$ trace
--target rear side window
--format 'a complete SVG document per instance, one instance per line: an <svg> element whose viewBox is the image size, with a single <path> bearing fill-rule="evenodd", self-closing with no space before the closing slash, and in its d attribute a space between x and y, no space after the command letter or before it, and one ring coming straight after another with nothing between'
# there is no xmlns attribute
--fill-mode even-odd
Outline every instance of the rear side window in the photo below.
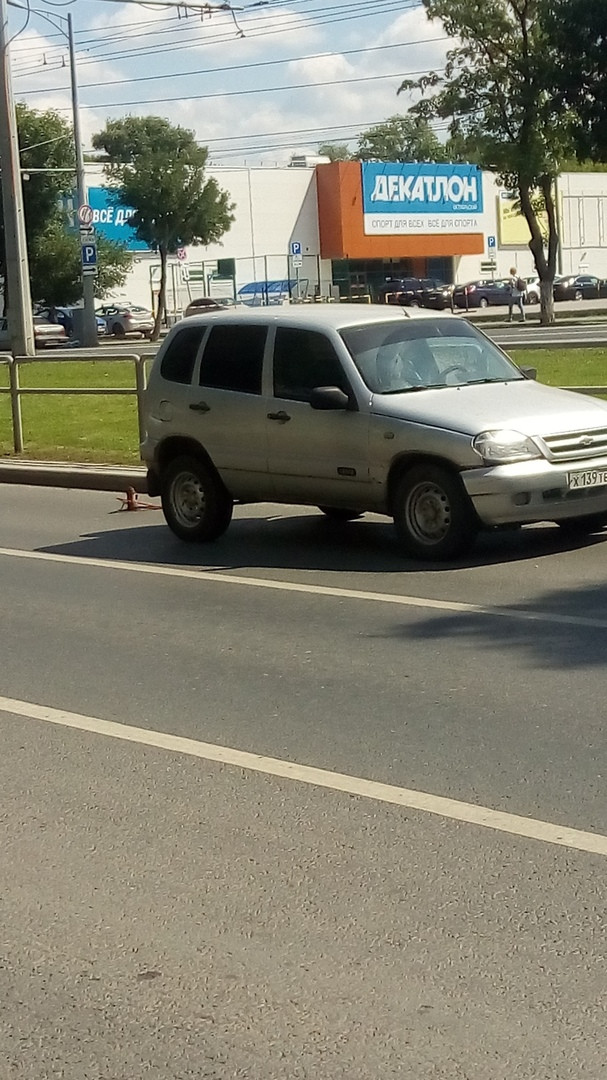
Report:
<svg viewBox="0 0 607 1080"><path fill-rule="evenodd" d="M299 329L277 327L274 354L274 396L282 398L308 402L314 388L325 386L337 386L349 395L350 388L333 345L323 333Z"/></svg>
<svg viewBox="0 0 607 1080"><path fill-rule="evenodd" d="M217 324L212 327L206 343L202 359L200 373L200 385L207 387L257 395L261 394L263 358L267 333L267 327L263 325Z"/></svg>
<svg viewBox="0 0 607 1080"><path fill-rule="evenodd" d="M197 353L206 327L190 326L179 331L168 346L161 363L160 371L162 378L176 383L187 384L191 383Z"/></svg>

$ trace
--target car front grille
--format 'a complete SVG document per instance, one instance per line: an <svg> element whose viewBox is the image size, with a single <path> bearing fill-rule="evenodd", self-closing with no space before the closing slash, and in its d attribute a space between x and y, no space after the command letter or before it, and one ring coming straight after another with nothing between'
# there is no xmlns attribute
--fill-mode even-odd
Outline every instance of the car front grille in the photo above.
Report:
<svg viewBox="0 0 607 1080"><path fill-rule="evenodd" d="M587 459L607 454L607 427L588 431L569 432L565 434L544 436L543 441L547 448L551 459L558 461L575 461Z"/></svg>

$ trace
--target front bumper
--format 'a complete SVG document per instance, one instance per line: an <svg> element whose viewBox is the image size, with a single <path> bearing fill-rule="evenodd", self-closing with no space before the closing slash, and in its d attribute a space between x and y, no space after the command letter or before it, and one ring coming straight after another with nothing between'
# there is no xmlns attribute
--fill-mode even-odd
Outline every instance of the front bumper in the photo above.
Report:
<svg viewBox="0 0 607 1080"><path fill-rule="evenodd" d="M598 513L607 513L607 486L592 487L569 490L568 477L570 473L591 470L607 471L607 458L602 457L582 461L554 464L544 459L462 471L461 478L481 522L487 526L555 521Z"/></svg>

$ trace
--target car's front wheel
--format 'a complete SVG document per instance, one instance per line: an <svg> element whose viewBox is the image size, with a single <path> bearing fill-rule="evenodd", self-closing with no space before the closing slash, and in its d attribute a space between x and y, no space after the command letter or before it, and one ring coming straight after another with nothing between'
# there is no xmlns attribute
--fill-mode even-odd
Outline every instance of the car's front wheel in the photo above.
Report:
<svg viewBox="0 0 607 1080"><path fill-rule="evenodd" d="M577 301L581 301L583 298L583 294L582 290L578 289L576 289L574 293L574 300Z"/></svg>
<svg viewBox="0 0 607 1080"><path fill-rule="evenodd" d="M185 456L173 460L161 474L161 499L163 512L168 526L183 541L213 541L226 531L232 518L233 502L221 479L213 467L201 459Z"/></svg>
<svg viewBox="0 0 607 1080"><path fill-rule="evenodd" d="M393 515L397 534L406 552L417 558L439 560L453 558L467 550L472 545L479 528L478 520L459 476L440 466L430 463L415 465L400 478L395 491L393 502Z"/></svg>
<svg viewBox="0 0 607 1080"><path fill-rule="evenodd" d="M120 338L124 338L126 336L126 332L124 326L120 323L115 323L112 327L112 332L113 336Z"/></svg>

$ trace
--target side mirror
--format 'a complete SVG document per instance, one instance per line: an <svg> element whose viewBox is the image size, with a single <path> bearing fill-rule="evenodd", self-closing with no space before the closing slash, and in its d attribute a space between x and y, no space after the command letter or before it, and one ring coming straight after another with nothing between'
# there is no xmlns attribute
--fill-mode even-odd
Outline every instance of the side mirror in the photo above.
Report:
<svg viewBox="0 0 607 1080"><path fill-rule="evenodd" d="M529 366L525 366L518 368L521 372L527 379L536 380L537 378L537 369L533 367Z"/></svg>
<svg viewBox="0 0 607 1080"><path fill-rule="evenodd" d="M347 410L350 406L350 400L347 394L339 388L335 386L317 387L312 390L310 397L310 405L313 409L326 411Z"/></svg>

